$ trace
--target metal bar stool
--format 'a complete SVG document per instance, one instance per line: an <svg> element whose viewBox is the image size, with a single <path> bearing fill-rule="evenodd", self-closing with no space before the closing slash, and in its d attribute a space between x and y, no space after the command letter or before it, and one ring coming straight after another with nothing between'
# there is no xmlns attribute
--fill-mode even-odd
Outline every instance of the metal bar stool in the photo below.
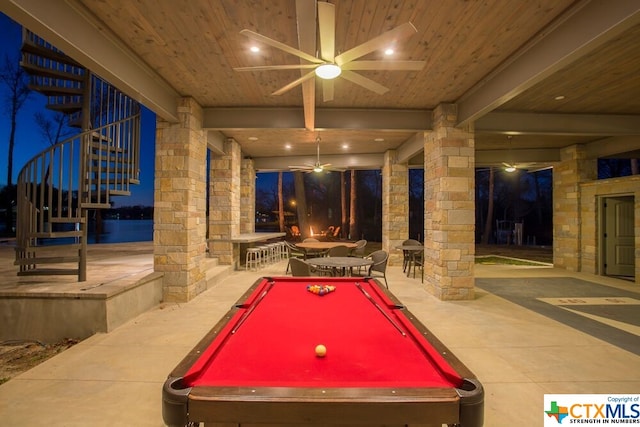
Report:
<svg viewBox="0 0 640 427"><path fill-rule="evenodd" d="M259 269L261 261L261 250L257 247L252 247L246 249L245 269L253 271L255 268L256 272Z"/></svg>

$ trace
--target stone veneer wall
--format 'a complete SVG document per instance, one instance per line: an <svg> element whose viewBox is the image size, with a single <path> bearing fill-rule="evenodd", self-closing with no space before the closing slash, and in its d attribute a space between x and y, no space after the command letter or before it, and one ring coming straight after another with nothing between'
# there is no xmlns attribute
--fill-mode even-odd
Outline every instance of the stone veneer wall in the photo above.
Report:
<svg viewBox="0 0 640 427"><path fill-rule="evenodd" d="M210 163L210 194L209 217L209 245L211 256L218 258L221 264L232 265L239 256L239 253L234 253L234 246L230 239L240 233L241 187L241 151L240 146L234 139L228 139L224 144L224 155L212 156ZM238 245L234 245L236 252L238 251Z"/></svg>
<svg viewBox="0 0 640 427"><path fill-rule="evenodd" d="M171 123L161 120L157 121L156 142L154 196L154 271L163 273L163 301L188 301L206 289L206 277L201 265L206 253L205 191L206 187L206 134L202 128L202 108L191 98L184 98L179 101L178 112L179 123Z"/></svg>
<svg viewBox="0 0 640 427"><path fill-rule="evenodd" d="M256 174L253 159L242 159L241 163L240 204L240 233L251 233L255 232L255 205L256 183Z"/></svg>
<svg viewBox="0 0 640 427"><path fill-rule="evenodd" d="M582 237L580 250L581 272L593 274L601 274L599 264L600 243L598 237L602 234L597 230L600 224L599 205L599 198L608 196L629 195L634 195L635 265L635 283L640 283L640 175L626 177L592 181L579 184L579 190L581 203L580 212L580 220L581 228L580 233Z"/></svg>
<svg viewBox="0 0 640 427"><path fill-rule="evenodd" d="M425 264L424 271L425 283L429 291L442 300L474 299L475 211L475 162L474 139L472 131L455 128L457 117L457 107L451 103L437 106L433 113L433 132L425 134L424 164L425 176L424 206L425 218Z"/></svg>
<svg viewBox="0 0 640 427"><path fill-rule="evenodd" d="M384 165L382 169L382 219L382 249L389 253L389 265L402 265L402 252L393 248L398 245L408 238L409 199L408 182L408 168L406 164L397 163L397 152L394 150L388 150L384 156Z"/></svg>
<svg viewBox="0 0 640 427"><path fill-rule="evenodd" d="M597 161L593 159L587 159L586 151L584 147L579 144L560 150L561 160L553 169L553 256L554 266L576 272L581 270L580 263L581 240L582 236L580 215L581 207L581 199L580 184L597 179Z"/></svg>

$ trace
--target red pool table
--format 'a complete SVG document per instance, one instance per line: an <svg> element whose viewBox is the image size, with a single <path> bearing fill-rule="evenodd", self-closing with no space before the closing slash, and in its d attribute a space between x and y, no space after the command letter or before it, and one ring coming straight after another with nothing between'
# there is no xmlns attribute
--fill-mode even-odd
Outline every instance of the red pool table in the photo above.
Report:
<svg viewBox="0 0 640 427"><path fill-rule="evenodd" d="M370 278L274 277L259 279L171 373L163 386L163 419L168 426L183 426L191 422L205 422L206 426L253 425L439 425L444 424L474 427L483 426L483 389L480 383L464 365L378 282ZM334 290L322 296L309 291L308 285L334 286ZM326 346L326 355L320 358L315 351L317 344Z"/></svg>

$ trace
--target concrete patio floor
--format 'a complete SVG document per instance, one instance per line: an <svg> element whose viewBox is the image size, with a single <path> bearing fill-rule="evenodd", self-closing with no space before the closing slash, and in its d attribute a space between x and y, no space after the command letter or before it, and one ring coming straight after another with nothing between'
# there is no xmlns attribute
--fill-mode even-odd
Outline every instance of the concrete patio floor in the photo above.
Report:
<svg viewBox="0 0 640 427"><path fill-rule="evenodd" d="M430 295L418 279L407 278L400 267L390 267L387 272L390 289L408 308L476 374L485 388L485 427L542 426L544 413L543 398L545 393L640 393L640 356L633 345L624 349L603 339L610 331L619 330L623 341L638 342L640 291L637 284L609 278L570 273L547 266L476 265L476 298L472 301L442 302ZM188 303L178 304L163 303L110 332L95 335L0 386L0 426L161 426L161 387L168 374L254 281L261 276L284 276L286 260L257 272L237 271ZM585 282L588 293L580 296L588 303L592 297L626 302L619 304L595 301L594 305L609 305L604 316L566 307L567 299L574 299L575 286ZM126 274L126 258L119 259L112 253L114 264L121 263L120 274ZM529 293L513 295L510 290L528 288ZM576 329L577 324L593 322L592 326L583 330ZM574 322L574 317L560 316L558 312L566 312L584 321ZM15 279L4 274L0 283ZM529 304L529 299L542 302Z"/></svg>

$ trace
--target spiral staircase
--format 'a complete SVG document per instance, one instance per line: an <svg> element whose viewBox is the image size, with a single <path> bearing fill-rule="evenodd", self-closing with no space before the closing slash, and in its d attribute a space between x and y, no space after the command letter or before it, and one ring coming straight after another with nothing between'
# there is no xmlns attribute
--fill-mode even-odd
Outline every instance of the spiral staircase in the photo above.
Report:
<svg viewBox="0 0 640 427"><path fill-rule="evenodd" d="M30 88L47 96L47 108L68 115L69 125L80 129L80 133L46 149L31 159L20 171L17 181L16 264L19 268L18 275L78 275L78 281L86 281L87 229L90 212L111 208L112 197L130 195L130 186L139 183L140 109L139 104L27 29L23 33L22 57L21 66L30 74Z"/></svg>

